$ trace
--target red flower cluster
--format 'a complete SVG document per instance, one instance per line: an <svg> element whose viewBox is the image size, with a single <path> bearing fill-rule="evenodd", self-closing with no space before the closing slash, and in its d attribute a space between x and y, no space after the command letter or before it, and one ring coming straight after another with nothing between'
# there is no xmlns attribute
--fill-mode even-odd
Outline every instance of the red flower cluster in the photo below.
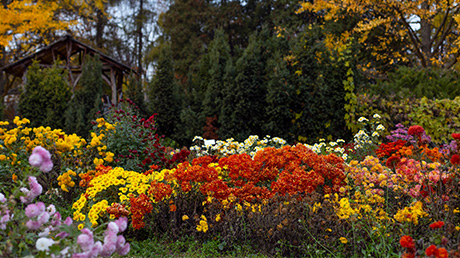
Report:
<svg viewBox="0 0 460 258"><path fill-rule="evenodd" d="M150 196L154 196L156 202L159 202L163 200L163 198L168 197L172 194L172 190L171 185L155 181L152 181L150 187L148 191L148 193Z"/></svg>
<svg viewBox="0 0 460 258"><path fill-rule="evenodd" d="M387 159L387 160L385 164L388 168L392 168L392 169L396 168L396 167L399 163L401 160L402 159L398 156L397 156L394 155Z"/></svg>
<svg viewBox="0 0 460 258"><path fill-rule="evenodd" d="M287 146L279 149L273 148L266 148L258 152L253 159L248 154L237 154L217 159L216 157L206 156L194 159L191 165L187 162L179 164L172 175L181 186L183 192L187 192L191 190L193 182L201 183L200 190L203 195L210 195L221 200L225 199L231 194L241 200L250 201L254 199L266 199L278 194L284 195L288 194L292 195L309 193L321 189L325 192L339 191L340 187L345 185L344 163L343 159L332 154L326 156L317 154L303 145ZM220 174L215 166L208 165L218 161Z"/></svg>
<svg viewBox="0 0 460 258"><path fill-rule="evenodd" d="M130 203L131 207L130 209L133 229L140 229L144 227L145 226L145 222L143 221L144 215L149 213L152 211L153 207L151 202L147 195L143 194L139 195L139 197L134 197L130 198Z"/></svg>
<svg viewBox="0 0 460 258"><path fill-rule="evenodd" d="M121 216L125 216L126 218L129 214L129 211L125 209L124 205L122 205L118 203L113 203L111 206L107 207L106 211L107 211L108 214L113 214L117 218Z"/></svg>
<svg viewBox="0 0 460 258"><path fill-rule="evenodd" d="M415 249L415 243L413 239L411 239L413 238L407 235L405 235L401 237L400 242L401 246L404 248L411 249Z"/></svg>
<svg viewBox="0 0 460 258"><path fill-rule="evenodd" d="M397 153L397 152L408 142L400 139L399 138L396 142L392 142L385 144L386 143L381 143L376 151L376 153L379 158L392 156L392 155Z"/></svg>
<svg viewBox="0 0 460 258"><path fill-rule="evenodd" d="M410 126L407 132L409 136L410 135L414 136L418 136L420 137L423 133L425 131L423 127L418 125L413 125L415 126Z"/></svg>
<svg viewBox="0 0 460 258"><path fill-rule="evenodd" d="M429 225L431 226L428 226L432 229L441 228L444 224L444 222L442 221L439 221L435 222Z"/></svg>
<svg viewBox="0 0 460 258"><path fill-rule="evenodd" d="M460 140L460 133L453 133L451 134L452 138L454 138L456 140Z"/></svg>
<svg viewBox="0 0 460 258"><path fill-rule="evenodd" d="M460 156L459 154L455 154L451 157L450 161L452 165L459 165L460 163Z"/></svg>
<svg viewBox="0 0 460 258"><path fill-rule="evenodd" d="M425 250L425 254L429 257L435 256L437 258L446 258L448 257L448 253L446 249L441 247L442 248L437 248L436 245L431 245Z"/></svg>

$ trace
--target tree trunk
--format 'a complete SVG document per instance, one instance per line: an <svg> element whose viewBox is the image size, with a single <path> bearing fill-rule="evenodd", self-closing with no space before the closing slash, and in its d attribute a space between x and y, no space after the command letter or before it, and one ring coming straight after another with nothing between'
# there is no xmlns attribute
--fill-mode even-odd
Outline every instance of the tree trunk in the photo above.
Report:
<svg viewBox="0 0 460 258"><path fill-rule="evenodd" d="M5 91L6 79L2 70L0 72L0 97L1 97L0 101L0 105L1 105L3 101L3 96L7 93L3 91ZM0 68L6 66L6 55L5 48L4 46L0 46ZM6 10L8 3L9 5L9 0L2 0L3 9L4 7Z"/></svg>
<svg viewBox="0 0 460 258"><path fill-rule="evenodd" d="M103 11L98 9L97 12L96 34L96 44L98 48L102 48L103 46L103 37L104 29L106 22L106 16L101 12Z"/></svg>
<svg viewBox="0 0 460 258"><path fill-rule="evenodd" d="M138 44L137 55L138 61L138 71L142 79L143 70L142 65L142 60L143 40L143 32L144 14L144 10L143 8L144 0L140 0L139 3L139 10L137 18L137 24Z"/></svg>
<svg viewBox="0 0 460 258"><path fill-rule="evenodd" d="M423 56L422 62L422 66L425 67L431 67L432 65L431 59L432 55L431 46L431 24L427 19L427 17L421 17L421 25L420 29L421 41L421 48ZM421 9L424 10L429 11L429 6L428 4L425 0L421 5Z"/></svg>

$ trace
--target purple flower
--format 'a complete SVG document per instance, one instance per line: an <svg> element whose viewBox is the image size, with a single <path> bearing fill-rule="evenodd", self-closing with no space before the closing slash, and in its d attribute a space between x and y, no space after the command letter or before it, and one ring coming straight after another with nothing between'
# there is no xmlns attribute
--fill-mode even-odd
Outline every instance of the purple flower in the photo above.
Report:
<svg viewBox="0 0 460 258"><path fill-rule="evenodd" d="M110 222L107 227L107 230L105 232L106 235L112 234L112 233L116 235L119 231L119 229L118 225L114 222Z"/></svg>
<svg viewBox="0 0 460 258"><path fill-rule="evenodd" d="M70 226L71 225L73 221L71 217L69 215L69 218L68 216L64 222L65 225Z"/></svg>
<svg viewBox="0 0 460 258"><path fill-rule="evenodd" d="M130 249L130 244L128 243L126 243L122 249L122 251L121 249L118 253L122 256L127 255L129 253Z"/></svg>
<svg viewBox="0 0 460 258"><path fill-rule="evenodd" d="M34 167L40 167L43 162L43 159L41 155L37 154L32 154L29 158L29 164Z"/></svg>
<svg viewBox="0 0 460 258"><path fill-rule="evenodd" d="M56 233L56 238L61 238L62 239L70 235L66 232L63 231L61 232L57 234Z"/></svg>
<svg viewBox="0 0 460 258"><path fill-rule="evenodd" d="M94 258L99 257L97 256L101 253L102 249L102 243L99 241L97 241L94 245L92 249L89 254L89 256L90 258Z"/></svg>
<svg viewBox="0 0 460 258"><path fill-rule="evenodd" d="M49 213L45 212L42 212L39 216L37 220L41 223L44 224L48 222L50 217Z"/></svg>
<svg viewBox="0 0 460 258"><path fill-rule="evenodd" d="M94 244L93 238L92 236L88 234L82 233L77 238L77 244L79 244L81 248L84 252L87 252L91 250Z"/></svg>
<svg viewBox="0 0 460 258"><path fill-rule="evenodd" d="M115 223L118 225L119 229L119 232L124 232L122 231L126 230L128 222L128 218L126 217L121 217L116 220L115 219Z"/></svg>
<svg viewBox="0 0 460 258"><path fill-rule="evenodd" d="M115 252L116 248L116 244L114 243L104 243L104 245L102 245L102 251L98 254L101 255L103 257L109 257Z"/></svg>
<svg viewBox="0 0 460 258"><path fill-rule="evenodd" d="M42 224L38 221L34 221L30 220L26 222L26 227L31 230L36 230L40 228Z"/></svg>
<svg viewBox="0 0 460 258"><path fill-rule="evenodd" d="M53 216L53 218L51 224L52 226L56 227L61 225L61 214L58 212L56 212Z"/></svg>
<svg viewBox="0 0 460 258"><path fill-rule="evenodd" d="M10 220L10 216L8 212L7 214L2 216L0 220L0 223L4 223L3 224L8 222Z"/></svg>
<svg viewBox="0 0 460 258"><path fill-rule="evenodd" d="M126 241L124 237L125 236L119 235L116 242L116 251L119 252L122 250L126 243Z"/></svg>
<svg viewBox="0 0 460 258"><path fill-rule="evenodd" d="M25 212L25 213L28 218L32 218L37 216L40 215L40 211L37 205L35 204L30 204L26 207Z"/></svg>

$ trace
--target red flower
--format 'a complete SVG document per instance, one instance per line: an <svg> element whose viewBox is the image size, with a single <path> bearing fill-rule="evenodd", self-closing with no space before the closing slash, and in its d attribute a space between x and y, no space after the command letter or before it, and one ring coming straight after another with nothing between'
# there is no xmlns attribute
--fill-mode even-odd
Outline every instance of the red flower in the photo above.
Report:
<svg viewBox="0 0 460 258"><path fill-rule="evenodd" d="M460 164L460 155L456 154L455 154L451 157L450 161L452 165L456 165Z"/></svg>
<svg viewBox="0 0 460 258"><path fill-rule="evenodd" d="M386 162L386 166L393 169L394 168L398 165L401 160L400 157L396 156L392 156L388 158Z"/></svg>
<svg viewBox="0 0 460 258"><path fill-rule="evenodd" d="M402 236L400 240L400 243L402 247L410 249L415 248L415 244L413 239L411 239L413 238L407 235L404 236Z"/></svg>
<svg viewBox="0 0 460 258"><path fill-rule="evenodd" d="M448 253L446 249L444 248L439 248L438 250L437 248L436 258L446 258L448 257Z"/></svg>
<svg viewBox="0 0 460 258"><path fill-rule="evenodd" d="M455 140L460 140L460 133L452 133L451 137L452 136Z"/></svg>
<svg viewBox="0 0 460 258"><path fill-rule="evenodd" d="M413 253L409 253L405 252L401 255L401 258L415 258L415 255Z"/></svg>
<svg viewBox="0 0 460 258"><path fill-rule="evenodd" d="M433 229L440 228L444 225L444 222L442 221L439 221L432 223L429 227Z"/></svg>
<svg viewBox="0 0 460 258"><path fill-rule="evenodd" d="M408 133L410 135L417 136L421 136L425 130L424 129L424 128L418 125L416 125L409 127L407 134Z"/></svg>
<svg viewBox="0 0 460 258"><path fill-rule="evenodd" d="M436 246L434 245L430 245L425 251L425 253L428 257L433 256L437 254L437 250L438 250Z"/></svg>

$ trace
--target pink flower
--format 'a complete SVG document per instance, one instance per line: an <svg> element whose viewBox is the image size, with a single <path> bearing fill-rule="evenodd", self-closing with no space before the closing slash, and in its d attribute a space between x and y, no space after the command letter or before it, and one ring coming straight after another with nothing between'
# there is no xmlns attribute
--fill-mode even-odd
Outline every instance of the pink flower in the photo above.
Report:
<svg viewBox="0 0 460 258"><path fill-rule="evenodd" d="M66 232L63 231L61 232L57 234L56 233L56 238L61 238L62 239L70 235Z"/></svg>
<svg viewBox="0 0 460 258"><path fill-rule="evenodd" d="M99 255L101 255L103 257L109 257L115 252L116 248L116 244L114 243L108 243L107 245L105 242L103 246L102 244L102 250Z"/></svg>
<svg viewBox="0 0 460 258"><path fill-rule="evenodd" d="M36 230L40 228L42 224L38 221L34 221L30 220L26 222L26 227L31 230Z"/></svg>
<svg viewBox="0 0 460 258"><path fill-rule="evenodd" d="M38 167L41 171L46 173L52 170L53 164L51 160L51 155L48 150L47 150L40 146L38 146L33 149L31 156L29 158L29 164L34 167Z"/></svg>
<svg viewBox="0 0 460 258"><path fill-rule="evenodd" d="M111 244L116 244L117 240L117 234L112 232L107 233L106 231L106 234L104 238L104 245Z"/></svg>
<svg viewBox="0 0 460 258"><path fill-rule="evenodd" d="M37 216L40 215L40 211L37 205L35 204L30 204L26 207L25 212L25 213L28 218L32 218Z"/></svg>
<svg viewBox="0 0 460 258"><path fill-rule="evenodd" d="M124 256L128 254L130 250L130 244L128 243L126 243L122 249L122 250L118 252L121 256Z"/></svg>
<svg viewBox="0 0 460 258"><path fill-rule="evenodd" d="M126 230L128 222L128 218L126 217L121 217L116 220L115 219L115 223L118 225L119 229L119 232L124 232L122 231Z"/></svg>
<svg viewBox="0 0 460 258"><path fill-rule="evenodd" d="M125 236L119 235L116 242L116 251L118 252L122 250L126 243L126 241L124 237Z"/></svg>
<svg viewBox="0 0 460 258"><path fill-rule="evenodd" d="M94 258L98 257L102 250L102 243L99 241L97 241L94 245L91 251L90 252L88 257L93 258Z"/></svg>
<svg viewBox="0 0 460 258"><path fill-rule="evenodd" d="M19 189L27 196L20 196L20 198L21 202L25 203L29 203L32 202L35 197L39 196L42 192L42 187L38 182L36 178L32 176L29 176L28 178L30 190L23 188Z"/></svg>
<svg viewBox="0 0 460 258"><path fill-rule="evenodd" d="M64 222L65 225L70 226L71 225L73 221L71 217L67 217L65 221Z"/></svg>
<svg viewBox="0 0 460 258"><path fill-rule="evenodd" d="M93 237L87 234L80 234L77 238L77 244L79 244L81 248L84 252L87 252L91 250L94 244Z"/></svg>
<svg viewBox="0 0 460 258"><path fill-rule="evenodd" d="M110 222L107 227L107 231L106 229L105 234L107 235L112 233L116 235L119 231L119 229L118 225L114 222Z"/></svg>
<svg viewBox="0 0 460 258"><path fill-rule="evenodd" d="M4 195L5 194L0 193L0 201L1 203L5 203L7 201Z"/></svg>
<svg viewBox="0 0 460 258"><path fill-rule="evenodd" d="M37 220L42 224L44 224L48 222L50 217L49 213L45 212L44 212L40 214Z"/></svg>
<svg viewBox="0 0 460 258"><path fill-rule="evenodd" d="M57 212L53 215L53 219L51 223L52 226L56 227L61 225L61 216L59 212Z"/></svg>

